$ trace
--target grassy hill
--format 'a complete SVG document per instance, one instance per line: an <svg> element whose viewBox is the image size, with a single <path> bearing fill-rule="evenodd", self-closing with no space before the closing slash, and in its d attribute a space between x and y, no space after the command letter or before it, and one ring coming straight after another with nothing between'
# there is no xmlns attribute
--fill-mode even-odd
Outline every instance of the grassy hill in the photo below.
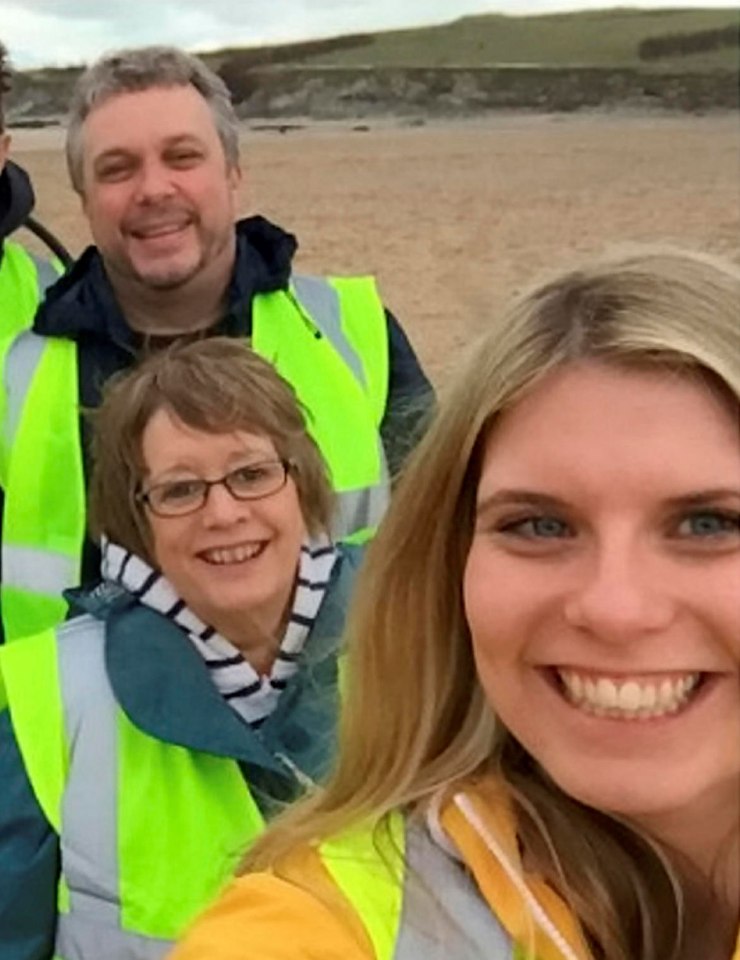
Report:
<svg viewBox="0 0 740 960"><path fill-rule="evenodd" d="M497 64L514 64L616 66L646 66L652 69L732 69L738 66L738 47L726 47L702 54L662 59L647 64L638 57L639 43L650 37L721 29L730 25L740 26L739 7L649 11L623 8L563 14L520 17L497 15L471 16L440 26L382 33L358 39L357 46L300 57L300 62L316 65L357 66L485 66Z"/></svg>
<svg viewBox="0 0 740 960"><path fill-rule="evenodd" d="M225 79L241 116L297 116L332 117L447 113L453 115L496 109L570 110L624 104L696 111L738 108L740 7L650 11L622 8L565 14L522 17L495 15L468 17L439 26L328 39L282 46L229 49L201 53L202 58ZM11 123L63 116L79 68L26 71L16 75L8 109ZM647 40L660 45L662 54L676 46L676 37L684 55L662 55L656 60L639 56ZM722 36L712 49L686 55L686 47L713 36L721 31Z"/></svg>

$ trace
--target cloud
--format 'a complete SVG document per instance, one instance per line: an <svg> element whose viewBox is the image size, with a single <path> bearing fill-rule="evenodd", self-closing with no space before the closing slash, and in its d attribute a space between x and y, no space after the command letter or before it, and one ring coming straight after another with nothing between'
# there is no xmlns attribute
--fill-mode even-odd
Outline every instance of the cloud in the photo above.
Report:
<svg viewBox="0 0 740 960"><path fill-rule="evenodd" d="M578 8L601 8L610 5L609 0L223 0L128 0L124 3L101 0L3 0L0 33L18 67L87 62L116 47L166 43L199 50L215 49L222 46L244 46L296 41L312 37L397 28L453 20L467 14L494 12L521 14ZM699 0L639 0L636 5L649 7L699 5ZM735 6L736 0L712 0L712 5Z"/></svg>

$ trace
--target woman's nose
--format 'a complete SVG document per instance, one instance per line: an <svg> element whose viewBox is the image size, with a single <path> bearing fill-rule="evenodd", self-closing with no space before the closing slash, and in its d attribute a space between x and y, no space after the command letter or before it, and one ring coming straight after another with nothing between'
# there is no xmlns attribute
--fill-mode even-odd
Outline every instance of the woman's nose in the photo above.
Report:
<svg viewBox="0 0 740 960"><path fill-rule="evenodd" d="M231 494L224 483L215 483L209 487L202 510L204 522L211 525L219 525L225 523L236 522L247 517L251 509L249 501L239 500Z"/></svg>
<svg viewBox="0 0 740 960"><path fill-rule="evenodd" d="M596 638L607 642L626 643L663 630L671 623L674 613L668 574L657 557L646 556L640 550L615 547L601 550L591 559L578 584L571 592L565 604L565 617L571 625L591 633Z"/></svg>

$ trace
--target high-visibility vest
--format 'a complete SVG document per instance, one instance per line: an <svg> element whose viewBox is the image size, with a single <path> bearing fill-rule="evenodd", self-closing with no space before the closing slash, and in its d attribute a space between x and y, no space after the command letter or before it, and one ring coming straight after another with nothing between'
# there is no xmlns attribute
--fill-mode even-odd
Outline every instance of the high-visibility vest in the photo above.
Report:
<svg viewBox="0 0 740 960"><path fill-rule="evenodd" d="M105 624L88 616L0 648L0 670L17 742L32 789L49 824L60 837L61 877L58 888L55 960L160 960L199 912L215 899L234 871L246 848L263 829L264 821L236 761L157 740L135 727L115 700L105 669Z"/></svg>
<svg viewBox="0 0 740 960"><path fill-rule="evenodd" d="M324 866L343 895L352 906L362 923L377 960L535 960L537 959L515 944L494 915L465 869L435 844L423 824L408 825L401 814L393 813L380 826L355 828L319 845L318 851Z"/></svg>
<svg viewBox="0 0 740 960"><path fill-rule="evenodd" d="M0 336L28 328L31 324L38 306L43 297L45 289L59 278L59 270L50 262L35 255L18 244L5 240L2 246L2 255L0 259Z"/></svg>
<svg viewBox="0 0 740 960"><path fill-rule="evenodd" d="M27 331L0 340L0 361L4 360L0 393L0 484L4 491L0 607L6 640L38 632L61 622L67 613L61 591L79 584L85 528L85 489L79 431L78 360L76 343L63 338L41 337ZM256 296L253 302L252 346L293 386L307 415L307 427L323 453L338 500L338 515L332 532L336 539L360 539L378 523L387 505L390 480L379 432L388 392L388 354L387 321L371 278L328 279L295 276L288 290Z"/></svg>

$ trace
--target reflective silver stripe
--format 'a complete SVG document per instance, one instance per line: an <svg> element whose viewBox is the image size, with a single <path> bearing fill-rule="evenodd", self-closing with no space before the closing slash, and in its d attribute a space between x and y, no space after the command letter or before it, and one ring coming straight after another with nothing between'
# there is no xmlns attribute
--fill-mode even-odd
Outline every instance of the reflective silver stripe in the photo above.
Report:
<svg viewBox="0 0 740 960"><path fill-rule="evenodd" d="M46 289L58 280L60 275L51 262L45 259L30 253L28 254L33 262L36 269L37 279L37 285L39 296L39 301L43 299Z"/></svg>
<svg viewBox="0 0 740 960"><path fill-rule="evenodd" d="M300 307L308 312L309 317L320 331L331 343L365 392L368 387L362 360L342 330L340 301L337 291L325 278L301 275L294 275L291 281L292 289ZM378 449L381 468L378 484L355 490L338 492L338 505L331 533L338 539L368 528L375 528L386 511L390 495L389 471L383 445L379 438Z"/></svg>
<svg viewBox="0 0 740 960"><path fill-rule="evenodd" d="M75 763L71 766L62 802L61 819L61 868L70 892L70 908L64 925L59 924L58 938L65 935L78 952L67 953L58 942L57 953L62 957L96 958L126 956L97 941L108 936L126 938L121 930L117 843L118 758L117 753L117 707L106 673L104 659L105 624L88 616L58 629L59 676L67 741L75 746ZM87 952L87 937L97 949Z"/></svg>
<svg viewBox="0 0 740 960"><path fill-rule="evenodd" d="M2 586L28 590L37 593L57 596L64 590L75 585L78 581L78 562L69 556L50 551L10 545L2 543Z"/></svg>
<svg viewBox="0 0 740 960"><path fill-rule="evenodd" d="M320 331L332 344L349 368L363 389L367 390L367 382L361 358L345 335L342 328L340 302L338 293L325 278L301 275L294 275L291 282L293 290L300 304L307 312L312 321Z"/></svg>
<svg viewBox="0 0 740 960"><path fill-rule="evenodd" d="M332 529L333 536L337 539L341 539L366 528L376 528L387 509L390 497L389 483L382 483L357 490L340 492L337 496L337 508Z"/></svg>
<svg viewBox="0 0 740 960"><path fill-rule="evenodd" d="M167 954L174 945L174 941L150 938L106 927L102 929L93 921L80 916L60 915L57 924L55 956L63 960L159 960Z"/></svg>
<svg viewBox="0 0 740 960"><path fill-rule="evenodd" d="M30 332L23 332L16 337L6 355L4 372L7 401L4 428L4 440L8 450L14 439L31 382L42 356L45 344L44 338Z"/></svg>
<svg viewBox="0 0 740 960"><path fill-rule="evenodd" d="M414 824L407 828L407 868L405 873L403 903L399 932L392 960L448 960L451 956L457 960L514 960L514 947L510 938L496 918L462 865L435 845L423 824Z"/></svg>

